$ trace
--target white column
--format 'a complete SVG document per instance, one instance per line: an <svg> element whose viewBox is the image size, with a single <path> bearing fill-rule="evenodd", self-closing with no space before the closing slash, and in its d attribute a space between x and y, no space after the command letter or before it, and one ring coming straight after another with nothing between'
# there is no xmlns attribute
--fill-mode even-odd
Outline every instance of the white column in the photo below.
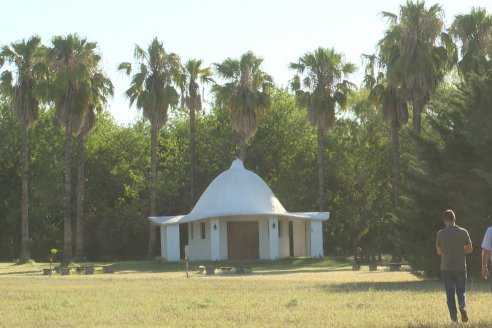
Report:
<svg viewBox="0 0 492 328"><path fill-rule="evenodd" d="M272 260L277 259L279 256L279 248L278 227L278 218L276 217L269 217L269 258Z"/></svg>
<svg viewBox="0 0 492 328"><path fill-rule="evenodd" d="M311 257L323 257L324 255L323 244L323 236L322 221L313 220L310 222L311 230Z"/></svg>
<svg viewBox="0 0 492 328"><path fill-rule="evenodd" d="M210 250L211 260L215 261L219 261L220 259L220 223L219 219L215 218L211 218L213 219L210 219Z"/></svg>
<svg viewBox="0 0 492 328"><path fill-rule="evenodd" d="M171 224L166 226L166 260L169 262L176 262L180 260L180 241L179 228L179 224Z"/></svg>
<svg viewBox="0 0 492 328"><path fill-rule="evenodd" d="M166 226L160 226L160 233L161 239L160 237L161 249L161 258L163 259L167 259L166 244Z"/></svg>

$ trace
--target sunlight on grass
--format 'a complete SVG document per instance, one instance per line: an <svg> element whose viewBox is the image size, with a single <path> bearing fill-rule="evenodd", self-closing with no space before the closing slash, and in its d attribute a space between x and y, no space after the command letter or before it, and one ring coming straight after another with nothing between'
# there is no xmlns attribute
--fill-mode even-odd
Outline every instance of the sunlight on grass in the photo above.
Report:
<svg viewBox="0 0 492 328"><path fill-rule="evenodd" d="M41 269L47 264L28 264L22 265L0 264L0 327L177 327L227 327L231 326L260 327L447 327L449 323L443 290L440 282L420 280L407 272L391 272L381 269L377 272L362 271L353 273L347 263L343 266L336 262L299 259L300 260L253 263L254 273L249 275L223 275L209 276L192 273L187 280L180 264L170 265L151 261L114 263L115 274L103 274L42 277ZM492 327L492 322L489 318L490 291L486 283L474 281L468 296L471 321L469 327Z"/></svg>

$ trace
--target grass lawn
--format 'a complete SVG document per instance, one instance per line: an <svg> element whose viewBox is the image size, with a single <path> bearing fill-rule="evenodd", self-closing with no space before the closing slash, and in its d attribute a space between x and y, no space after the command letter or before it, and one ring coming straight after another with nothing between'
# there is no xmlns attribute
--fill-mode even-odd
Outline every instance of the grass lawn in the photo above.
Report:
<svg viewBox="0 0 492 328"><path fill-rule="evenodd" d="M150 261L114 263L115 273L107 274L60 276L43 276L41 270L46 264L14 265L10 263L0 263L0 327L283 327L448 327L449 323L444 292L440 282L419 280L407 272L389 272L385 270L352 272L348 265L330 260L300 260L251 263L254 273L247 275L225 275L207 276L193 273L186 279L182 264L165 264ZM470 280L468 298L470 322L468 327L492 327L491 307L492 297L487 283Z"/></svg>

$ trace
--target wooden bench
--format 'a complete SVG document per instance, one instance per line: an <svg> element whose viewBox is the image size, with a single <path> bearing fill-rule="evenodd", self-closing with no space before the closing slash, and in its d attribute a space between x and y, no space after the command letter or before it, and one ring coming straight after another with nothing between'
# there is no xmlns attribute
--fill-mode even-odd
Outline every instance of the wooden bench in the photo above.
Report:
<svg viewBox="0 0 492 328"><path fill-rule="evenodd" d="M252 269L251 266L236 266L235 271L236 274L245 274L252 273Z"/></svg>
<svg viewBox="0 0 492 328"><path fill-rule="evenodd" d="M219 268L223 273L231 273L233 268L228 266L224 266Z"/></svg>
<svg viewBox="0 0 492 328"><path fill-rule="evenodd" d="M368 266L370 272L371 271L377 271L378 264L374 263L367 263L361 264L363 263L356 263L358 262L354 263L352 267L352 271L358 271L360 270L362 266Z"/></svg>
<svg viewBox="0 0 492 328"><path fill-rule="evenodd" d="M214 275L215 273L215 267L213 266L205 266L205 271L207 275Z"/></svg>

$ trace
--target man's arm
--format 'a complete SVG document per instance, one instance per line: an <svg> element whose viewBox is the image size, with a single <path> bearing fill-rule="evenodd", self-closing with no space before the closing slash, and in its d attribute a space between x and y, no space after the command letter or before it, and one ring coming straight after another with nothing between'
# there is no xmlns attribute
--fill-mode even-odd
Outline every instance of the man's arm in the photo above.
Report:
<svg viewBox="0 0 492 328"><path fill-rule="evenodd" d="M482 274L483 278L487 279L489 276L488 261L490 257L490 251L485 249L482 249Z"/></svg>
<svg viewBox="0 0 492 328"><path fill-rule="evenodd" d="M441 256L442 254L442 250L440 240L440 234L438 231L436 238L436 249L437 255Z"/></svg>
<svg viewBox="0 0 492 328"><path fill-rule="evenodd" d="M472 241L471 240L468 231L464 230L465 232L465 241L464 250L465 254L471 254L473 251Z"/></svg>
<svg viewBox="0 0 492 328"><path fill-rule="evenodd" d="M492 229L489 227L486 232L482 243L482 276L486 279L488 279L489 275L490 275L488 266L488 262L490 258L490 254L492 249Z"/></svg>

